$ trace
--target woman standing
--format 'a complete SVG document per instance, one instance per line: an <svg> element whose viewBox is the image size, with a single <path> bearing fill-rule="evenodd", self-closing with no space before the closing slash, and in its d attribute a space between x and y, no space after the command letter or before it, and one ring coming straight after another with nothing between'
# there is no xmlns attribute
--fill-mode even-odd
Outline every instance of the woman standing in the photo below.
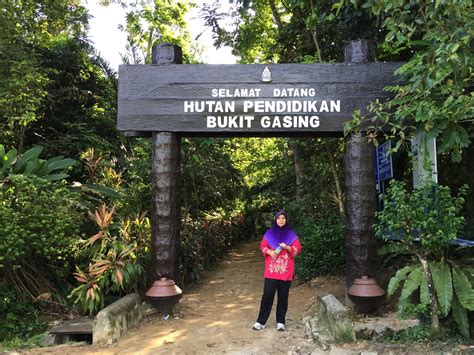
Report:
<svg viewBox="0 0 474 355"><path fill-rule="evenodd" d="M276 215L271 228L267 230L260 245L260 248L265 258L264 281L264 290L261 302L260 310L257 321L253 326L253 330L260 330L264 328L271 311L274 299L275 293L277 293L278 297L276 313L277 330L281 331L285 331L285 318L288 306L288 298L291 282L294 278L294 257L299 254L302 249L297 235L289 225L287 221L287 214L283 211L278 211Z"/></svg>

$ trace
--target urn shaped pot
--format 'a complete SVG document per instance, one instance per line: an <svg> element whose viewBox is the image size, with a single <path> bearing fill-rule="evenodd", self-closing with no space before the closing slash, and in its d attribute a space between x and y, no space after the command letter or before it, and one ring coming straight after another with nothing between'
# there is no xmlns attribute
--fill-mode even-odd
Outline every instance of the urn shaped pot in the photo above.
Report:
<svg viewBox="0 0 474 355"><path fill-rule="evenodd" d="M385 291L379 286L374 278L370 278L366 276L362 276L361 278L356 278L353 284L347 292L350 298L354 304L357 310L361 312L366 314L374 312L380 305L385 295Z"/></svg>
<svg viewBox="0 0 474 355"><path fill-rule="evenodd" d="M159 280L155 281L150 289L145 294L147 301L155 308L159 311L164 314L169 314L175 306L179 301L182 296L182 290L177 286L173 280L164 277Z"/></svg>

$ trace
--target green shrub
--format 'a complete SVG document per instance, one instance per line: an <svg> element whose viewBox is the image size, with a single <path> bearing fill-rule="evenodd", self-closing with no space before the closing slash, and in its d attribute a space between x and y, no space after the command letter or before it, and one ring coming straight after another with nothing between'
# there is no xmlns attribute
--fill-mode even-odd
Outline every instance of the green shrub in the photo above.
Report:
<svg viewBox="0 0 474 355"><path fill-rule="evenodd" d="M44 292L54 292L55 288L51 281L55 275L61 279L67 276L74 247L78 238L82 218L79 212L80 195L71 191L61 182L50 182L34 176L11 175L0 184L0 250L0 281L4 280L17 289L21 289L34 297Z"/></svg>
<svg viewBox="0 0 474 355"><path fill-rule="evenodd" d="M408 306L412 301L412 297L419 288L419 304L430 307L431 324L434 329L439 328L439 318L445 318L451 313L462 335L469 338L469 327L468 312L474 311L474 280L472 266L464 265L459 261L455 262L447 259L448 243L455 238L464 221L461 211L467 187L460 189L458 196L452 196L449 188L427 181L416 190L410 191L403 182L392 181L384 199L385 205L384 210L377 213L378 222L375 226L376 235L394 243L398 243L401 247L397 248L397 252L404 251L412 254L417 264L406 266L400 269L390 281L387 292L388 297L392 296L400 286L402 290L398 302L399 313L403 314ZM397 241L392 241L389 237L395 237ZM419 311L424 307L417 307Z"/></svg>
<svg viewBox="0 0 474 355"><path fill-rule="evenodd" d="M463 340L455 333L453 328L449 328L433 329L429 324L423 324L411 327L395 332L388 332L383 336L381 340L388 343L416 343L420 342L441 343L448 341L451 343L459 343Z"/></svg>
<svg viewBox="0 0 474 355"><path fill-rule="evenodd" d="M115 208L108 209L104 203L91 217L100 229L97 233L81 243L78 255L85 258L82 265L77 264L74 275L79 285L71 291L69 298L76 298L74 303L80 305L83 312L91 315L95 314L116 297L132 292L137 292L140 285L144 283L144 267L139 263L140 252L148 252L142 247L145 241L145 234L149 233L149 222L145 215L138 216L134 221L123 220L119 223L114 223Z"/></svg>
<svg viewBox="0 0 474 355"><path fill-rule="evenodd" d="M181 234L180 247L180 259L181 285L185 285L199 279L204 269L211 267L214 263L222 258L229 249L237 243L254 235L252 226L253 222L253 218L245 218L242 213L236 213L233 215L227 215L224 212L220 213L215 213L197 221L192 219L188 214L183 220L183 229Z"/></svg>
<svg viewBox="0 0 474 355"><path fill-rule="evenodd" d="M318 275L333 274L343 269L345 263L344 242L344 229L342 221L338 216L321 220L305 220L302 225L297 231L298 232L303 249L296 262L296 272L299 278L304 280L308 280Z"/></svg>
<svg viewBox="0 0 474 355"><path fill-rule="evenodd" d="M40 315L40 312L28 301L26 297L18 295L10 290L6 284L2 283L0 286L0 341L10 340L16 338L28 338L42 331L46 328L46 324Z"/></svg>

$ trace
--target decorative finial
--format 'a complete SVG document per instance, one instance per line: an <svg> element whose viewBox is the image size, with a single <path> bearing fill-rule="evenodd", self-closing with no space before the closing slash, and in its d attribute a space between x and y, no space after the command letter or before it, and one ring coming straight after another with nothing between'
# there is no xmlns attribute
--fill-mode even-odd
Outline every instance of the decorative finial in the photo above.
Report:
<svg viewBox="0 0 474 355"><path fill-rule="evenodd" d="M266 82L270 82L272 81L272 77L271 72L266 65L262 73L262 77L261 81Z"/></svg>

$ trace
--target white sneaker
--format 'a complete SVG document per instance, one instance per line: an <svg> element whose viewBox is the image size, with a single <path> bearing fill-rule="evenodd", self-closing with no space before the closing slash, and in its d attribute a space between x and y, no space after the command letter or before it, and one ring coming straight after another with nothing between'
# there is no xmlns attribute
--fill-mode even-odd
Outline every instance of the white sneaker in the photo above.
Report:
<svg viewBox="0 0 474 355"><path fill-rule="evenodd" d="M277 323L277 330L280 331L285 331L286 327L285 329L285 324L281 323Z"/></svg>
<svg viewBox="0 0 474 355"><path fill-rule="evenodd" d="M265 328L265 325L263 325L258 322L257 322L253 325L252 329L256 330L260 330Z"/></svg>

